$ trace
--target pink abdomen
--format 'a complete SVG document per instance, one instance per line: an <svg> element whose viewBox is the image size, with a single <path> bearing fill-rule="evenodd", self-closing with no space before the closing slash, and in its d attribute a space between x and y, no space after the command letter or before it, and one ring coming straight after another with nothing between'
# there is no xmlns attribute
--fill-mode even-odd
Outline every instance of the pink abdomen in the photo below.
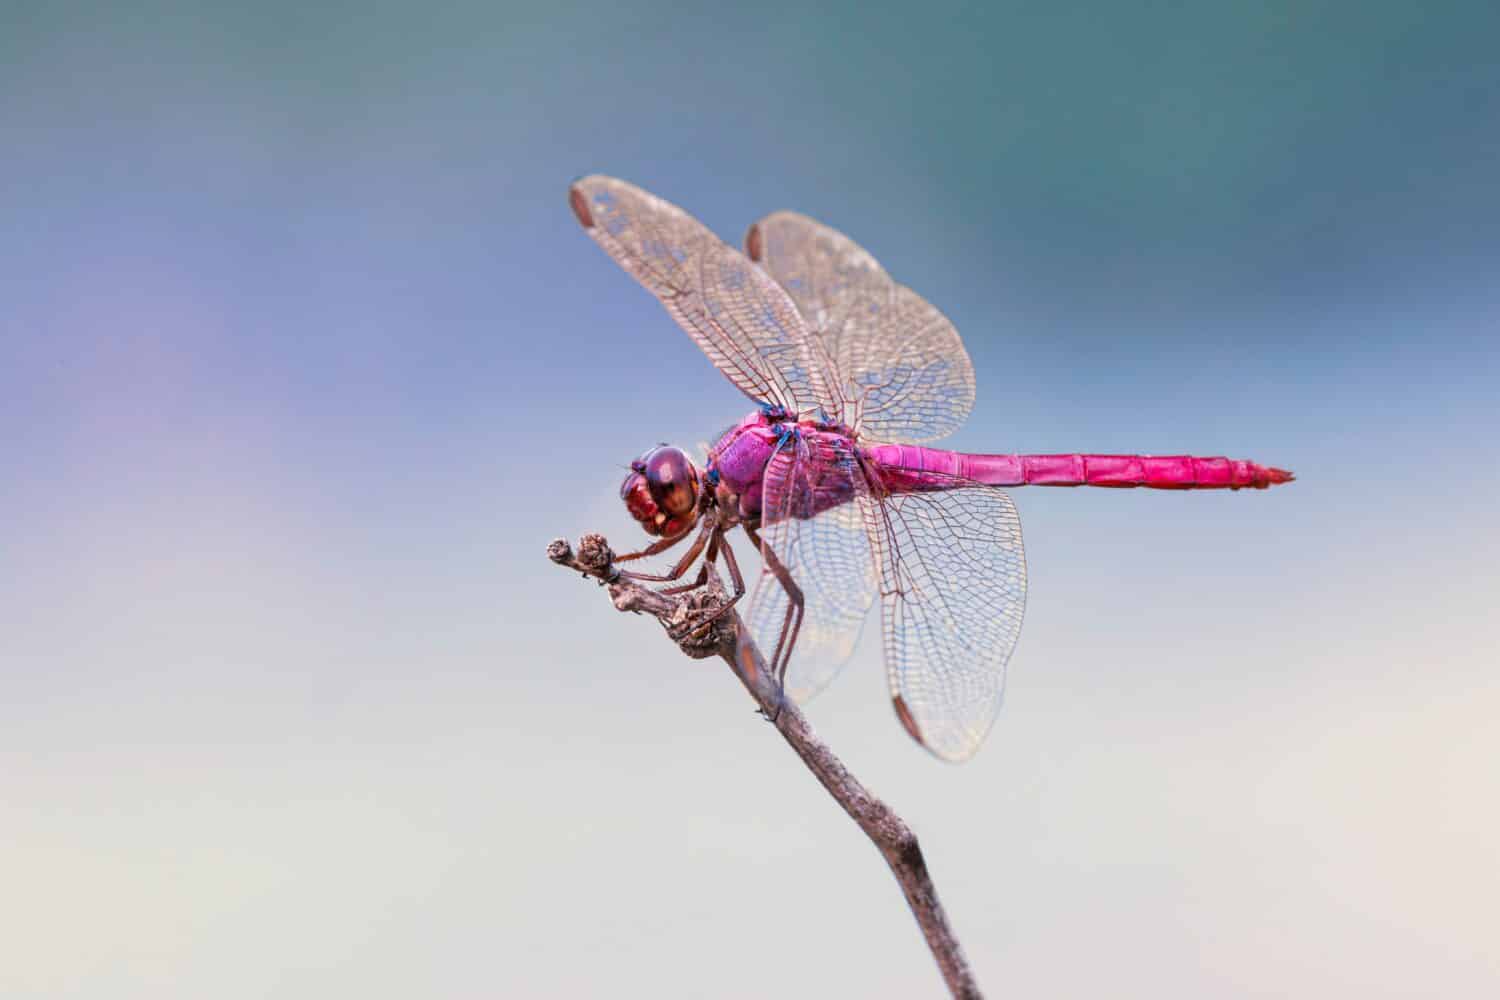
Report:
<svg viewBox="0 0 1500 1000"><path fill-rule="evenodd" d="M1293 480L1292 473L1248 461L1215 457L1065 454L1061 455L977 455L906 445L881 445L868 448L865 455L877 466L886 485L893 493L951 489L959 479L999 486L1028 485L1174 489L1263 488Z"/></svg>

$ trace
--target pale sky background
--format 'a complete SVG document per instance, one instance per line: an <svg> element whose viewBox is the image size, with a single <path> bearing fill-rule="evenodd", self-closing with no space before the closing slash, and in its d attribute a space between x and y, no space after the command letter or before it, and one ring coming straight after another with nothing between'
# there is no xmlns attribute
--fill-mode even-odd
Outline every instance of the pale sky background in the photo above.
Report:
<svg viewBox="0 0 1500 1000"><path fill-rule="evenodd" d="M648 620L615 614L594 587L545 563L547 540L599 528L624 545L637 535L615 495L623 464L655 441L701 442L749 408L653 303L576 228L564 192L577 174L613 172L678 201L731 240L769 209L797 208L846 230L956 321L973 356L980 388L960 449L1230 454L1295 469L1297 483L1262 495L1019 490L1032 594L1002 719L975 760L949 767L914 747L891 716L874 637L809 716L848 764L914 826L979 979L992 997L1492 997L1500 993L1500 645L1496 638L1496 391L1500 373L1500 10L1493 3L1299 3L637 6L0 4L0 418L0 998L939 996L937 971L881 859L763 722L723 667L679 658Z"/></svg>

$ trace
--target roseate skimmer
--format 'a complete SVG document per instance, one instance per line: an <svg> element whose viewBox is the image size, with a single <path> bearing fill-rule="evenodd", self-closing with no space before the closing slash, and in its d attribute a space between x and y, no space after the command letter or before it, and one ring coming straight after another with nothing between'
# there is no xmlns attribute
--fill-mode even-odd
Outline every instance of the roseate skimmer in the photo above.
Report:
<svg viewBox="0 0 1500 1000"><path fill-rule="evenodd" d="M940 758L957 762L972 756L987 735L1002 703L1005 669L1018 637L1026 599L1026 569L1017 510L1001 487L1032 485L1186 489L1266 487L1292 480L1291 473L1247 461L1186 456L965 454L926 446L959 428L976 398L972 364L953 325L931 304L887 275L873 257L846 236L809 218L783 210L750 226L742 254L676 206L619 179L590 175L571 185L570 206L590 237L656 297L726 377L759 406L711 446L703 469L676 447L655 447L634 461L620 493L630 513L656 541L619 562L657 555L695 535L684 555L664 574L623 571L633 580L678 582L703 558L696 581L668 589L680 593L703 583L721 555L734 588L729 607L747 591L727 534L738 525L761 554L763 566L745 617L783 691L800 702L825 687L848 658L877 594L882 606L884 656L895 713L913 739ZM704 612L690 627L703 625L720 611Z"/></svg>

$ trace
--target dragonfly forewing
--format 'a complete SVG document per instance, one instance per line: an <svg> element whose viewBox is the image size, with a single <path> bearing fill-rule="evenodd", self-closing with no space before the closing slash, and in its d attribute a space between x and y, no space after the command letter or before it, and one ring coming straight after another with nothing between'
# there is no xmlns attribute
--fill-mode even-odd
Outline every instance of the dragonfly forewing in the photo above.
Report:
<svg viewBox="0 0 1500 1000"><path fill-rule="evenodd" d="M866 441L922 443L943 438L961 426L972 408L976 392L972 365L954 325L923 297L893 280L870 254L842 233L798 213L781 211L759 220L746 234L746 252L784 288L831 359L839 393L853 404L845 408Z"/></svg>
<svg viewBox="0 0 1500 1000"><path fill-rule="evenodd" d="M618 263L661 301L669 314L685 329L719 370L755 402L776 404L793 413L821 408L829 414L841 415L843 403L828 359L807 328L792 300L780 285L682 209L622 180L596 175L576 180L569 192L574 213L591 237Z"/></svg>

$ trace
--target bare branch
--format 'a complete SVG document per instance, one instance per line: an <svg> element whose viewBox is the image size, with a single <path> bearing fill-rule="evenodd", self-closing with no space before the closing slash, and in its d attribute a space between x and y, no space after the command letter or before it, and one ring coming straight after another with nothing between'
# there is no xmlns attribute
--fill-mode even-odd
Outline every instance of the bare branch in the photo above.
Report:
<svg viewBox="0 0 1500 1000"><path fill-rule="evenodd" d="M915 834L895 812L867 790L814 732L796 703L784 699L760 652L735 612L731 611L701 629L689 632L677 641L682 652L696 659L719 654L730 666L765 715L820 782L879 849L896 877L953 997L976 998L982 996L942 907ZM726 599L718 574L711 572L704 586L683 595L667 596L621 577L613 567L613 554L602 535L583 535L576 555L564 539L557 539L548 546L548 558L605 584L615 608L654 616L674 636L680 635L694 617L723 606Z"/></svg>

